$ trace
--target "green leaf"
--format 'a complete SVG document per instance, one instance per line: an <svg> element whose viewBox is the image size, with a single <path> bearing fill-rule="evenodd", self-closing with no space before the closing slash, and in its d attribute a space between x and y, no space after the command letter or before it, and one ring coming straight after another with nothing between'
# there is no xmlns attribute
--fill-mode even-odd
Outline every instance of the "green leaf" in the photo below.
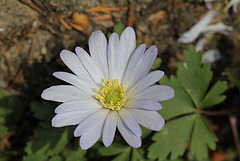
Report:
<svg viewBox="0 0 240 161"><path fill-rule="evenodd" d="M9 161L10 159L9 160L10 156L11 155L8 155L0 151L0 161ZM0 146L1 146L1 145L0 144Z"/></svg>
<svg viewBox="0 0 240 161"><path fill-rule="evenodd" d="M218 139L209 127L204 118L199 114L197 114L196 117L196 121L193 132L192 136L191 147L190 151L191 155L196 156L197 159L200 160L206 159L208 157L208 153L206 143L210 149L215 150L216 148L216 143Z"/></svg>
<svg viewBox="0 0 240 161"><path fill-rule="evenodd" d="M186 92L189 94L197 108L200 108L200 104L207 90L209 85L212 78L212 72L210 69L210 64L206 63L202 68L201 65L201 52L197 52L193 46L191 46L186 50L184 52L184 57L186 62L185 64L181 63L178 64L178 68L177 75Z"/></svg>
<svg viewBox="0 0 240 161"><path fill-rule="evenodd" d="M169 122L168 122L162 130L163 131L158 132L153 136L152 140L155 141L148 149L148 156L150 159L154 159L158 158L160 160L175 159L183 155L186 149L187 143L191 141L191 152L193 160L202 160L208 158L207 150L206 146L208 145L211 149L215 149L217 139L201 115L195 113L198 113L198 108L206 108L221 103L225 98L225 96L221 95L227 88L227 83L218 81L209 91L210 82L212 78L212 72L210 68L210 64L201 65L201 52L197 52L193 46L191 46L186 50L184 52L184 57L187 63L179 63L178 65L177 78L171 75L170 80L166 77L163 77L158 83L168 85L175 90L175 97L170 100L161 102L163 109L159 112L165 120L168 119L174 120Z"/></svg>
<svg viewBox="0 0 240 161"><path fill-rule="evenodd" d="M227 87L227 82L222 82L218 81L210 90L204 98L202 102L201 108L204 108L212 106L220 103L224 101L226 97L226 96L221 95L222 93L226 91Z"/></svg>
<svg viewBox="0 0 240 161"><path fill-rule="evenodd" d="M235 70L226 69L225 73L224 71L225 74L228 78L229 84L231 87L235 87L239 89L240 91L240 83L239 74L236 73L239 73Z"/></svg>
<svg viewBox="0 0 240 161"><path fill-rule="evenodd" d="M85 151L78 147L78 149L74 150L67 151L66 156L66 161L87 161L87 160L84 156L86 152L87 151Z"/></svg>
<svg viewBox="0 0 240 161"><path fill-rule="evenodd" d="M8 130L7 132L8 128L3 125L0 124L0 136L6 136L8 134Z"/></svg>
<svg viewBox="0 0 240 161"><path fill-rule="evenodd" d="M113 30L113 32L116 32L119 36L120 37L122 33L125 28L125 25L122 23L116 23L118 24L114 25Z"/></svg>
<svg viewBox="0 0 240 161"><path fill-rule="evenodd" d="M142 131L142 135L141 138L143 139L147 137L147 136L151 134L152 130L150 130L142 126L141 127Z"/></svg>
<svg viewBox="0 0 240 161"><path fill-rule="evenodd" d="M48 160L50 161L62 161L63 160L60 156L56 155L57 156L53 156L53 157Z"/></svg>
<svg viewBox="0 0 240 161"><path fill-rule="evenodd" d="M35 132L33 140L29 141L26 146L25 151L29 155L26 158L30 155L32 156L34 155L39 156L37 155L42 155L45 157L54 156L59 154L63 149L72 137L72 132L73 132L72 128L55 128L51 127L51 120L54 114L53 112L53 108L46 103L44 102L45 103L32 102L30 106L31 107L31 111L34 113L34 117L40 120L41 129ZM71 133L70 135L68 134Z"/></svg>
<svg viewBox="0 0 240 161"><path fill-rule="evenodd" d="M48 103L44 102L43 103L35 102L31 102L30 105L31 111L34 113L33 116L38 119L41 120L40 125L43 127L52 127L50 126L51 124L51 119L52 119L54 115L54 111L53 107L51 107Z"/></svg>
<svg viewBox="0 0 240 161"><path fill-rule="evenodd" d="M186 147L190 139L192 130L194 123L195 119L194 115L188 115L177 119L173 120L166 124L164 128L159 132L155 134L152 138L153 141L156 141L148 148L149 154L148 152L148 156L150 159L154 159L158 158L160 160L165 160L171 152L170 159L176 159L184 154Z"/></svg>
<svg viewBox="0 0 240 161"><path fill-rule="evenodd" d="M1 89L0 90L0 116L4 116L8 122L18 121L21 117L23 113L24 107L23 109L22 102L18 97L13 95L9 92L5 90Z"/></svg>
<svg viewBox="0 0 240 161"><path fill-rule="evenodd" d="M8 96L12 96L12 94L8 91L4 89L0 89L0 98L3 98Z"/></svg>
<svg viewBox="0 0 240 161"><path fill-rule="evenodd" d="M152 66L152 69L156 69L160 68L162 61L160 58L156 58Z"/></svg>
<svg viewBox="0 0 240 161"><path fill-rule="evenodd" d="M23 157L23 161L42 161L47 160L47 155L46 157L43 153L41 154L32 154L34 153L30 154L26 156Z"/></svg>
<svg viewBox="0 0 240 161"><path fill-rule="evenodd" d="M172 160L171 161L184 161L183 159L179 158ZM169 160L170 161L170 160Z"/></svg>
<svg viewBox="0 0 240 161"><path fill-rule="evenodd" d="M132 152L132 156L131 161L146 161L148 160L144 158L144 151L140 149L133 149Z"/></svg>
<svg viewBox="0 0 240 161"><path fill-rule="evenodd" d="M189 96L185 93L180 81L173 76L170 77L170 81L165 75L159 82L161 84L168 85L174 89L175 91L175 97L170 100L161 102L163 109L158 112L163 116L163 118L166 120L180 115L187 114L191 113L195 111L195 108Z"/></svg>
<svg viewBox="0 0 240 161"><path fill-rule="evenodd" d="M68 135L68 128L50 128L48 129L43 129L36 133L32 142L28 144L25 150L28 154L37 153L39 154L45 152L47 156L52 156L58 154L63 149L70 139Z"/></svg>
<svg viewBox="0 0 240 161"><path fill-rule="evenodd" d="M202 61L202 56L201 51L196 51L195 47L192 45L190 46L185 50L184 51L184 55L185 63L186 63L188 68L194 68L199 69L201 67Z"/></svg>
<svg viewBox="0 0 240 161"><path fill-rule="evenodd" d="M121 144L117 143L113 143L110 147L102 147L98 149L98 150L102 156L111 156L119 154L125 151L128 147L129 146L125 146Z"/></svg>
<svg viewBox="0 0 240 161"><path fill-rule="evenodd" d="M113 161L126 161L130 160L131 148L132 147L129 147L127 148L119 155L112 160Z"/></svg>

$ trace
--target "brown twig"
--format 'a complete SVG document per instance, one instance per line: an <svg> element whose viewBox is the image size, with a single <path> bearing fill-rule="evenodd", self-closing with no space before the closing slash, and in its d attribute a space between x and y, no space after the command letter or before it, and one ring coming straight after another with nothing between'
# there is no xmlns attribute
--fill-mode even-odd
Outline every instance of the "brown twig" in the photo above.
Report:
<svg viewBox="0 0 240 161"><path fill-rule="evenodd" d="M22 44L18 46L17 46L14 52L15 54L19 53L19 51L25 46Z"/></svg>
<svg viewBox="0 0 240 161"><path fill-rule="evenodd" d="M3 56L6 62L8 69L8 74L6 82L6 86L7 86L10 80L11 76L11 66L9 61L4 50L2 49L1 48L1 53Z"/></svg>
<svg viewBox="0 0 240 161"><path fill-rule="evenodd" d="M238 132L237 125L237 119L236 115L231 114L230 116L229 114L229 119L231 126L234 138L235 144L236 145L239 159L240 161L240 145Z"/></svg>
<svg viewBox="0 0 240 161"><path fill-rule="evenodd" d="M65 23L64 17L65 19L66 15L62 15L64 16L61 16L59 20L62 25L68 30L72 30L72 28L66 21Z"/></svg>
<svg viewBox="0 0 240 161"><path fill-rule="evenodd" d="M229 111L228 110L214 111L205 111L201 110L200 113L204 115L211 116L215 116L228 115L229 113Z"/></svg>
<svg viewBox="0 0 240 161"><path fill-rule="evenodd" d="M34 4L29 2L28 0L18 0L21 2L27 5L41 14L45 13L44 12L44 11Z"/></svg>
<svg viewBox="0 0 240 161"><path fill-rule="evenodd" d="M87 9L86 12L93 14L97 13L95 12L100 12L109 14L114 11L118 11L121 9L118 7L110 7L107 5L102 5L100 6L99 6Z"/></svg>
<svg viewBox="0 0 240 161"><path fill-rule="evenodd" d="M188 5L189 7L189 3L183 3L179 4L178 3L175 7L174 5L174 10L176 10L187 7Z"/></svg>
<svg viewBox="0 0 240 161"><path fill-rule="evenodd" d="M27 57L25 59L22 65L14 78L12 82L8 85L7 90L10 90L19 79L21 76L23 72L26 67L29 60L30 56L32 52L33 44L33 39L30 46L30 47L28 51Z"/></svg>
<svg viewBox="0 0 240 161"><path fill-rule="evenodd" d="M5 136L2 142L1 149L2 150L4 150L7 146L9 144L9 140L12 134L9 134Z"/></svg>
<svg viewBox="0 0 240 161"><path fill-rule="evenodd" d="M93 20L96 21L104 20L111 19L112 16L109 14L105 14L103 15L99 15L95 17L93 17Z"/></svg>
<svg viewBox="0 0 240 161"><path fill-rule="evenodd" d="M8 41L3 37L2 37L0 33L0 39L4 44L8 45Z"/></svg>
<svg viewBox="0 0 240 161"><path fill-rule="evenodd" d="M30 36L28 35L31 35L31 31L32 32L38 28L43 24L41 21L40 23L36 25L31 27L28 32L23 35L23 36L18 39L18 42ZM7 51L12 47L15 45L16 45L17 42L14 42L14 43L10 45L7 49Z"/></svg>
<svg viewBox="0 0 240 161"><path fill-rule="evenodd" d="M134 0L132 0L132 1L129 7L128 17L128 21L127 26L133 27L133 24L137 21L137 17L136 19L134 12L135 9Z"/></svg>
<svg viewBox="0 0 240 161"><path fill-rule="evenodd" d="M34 4L35 3L42 9L44 9L45 8L43 4L40 0L34 0Z"/></svg>

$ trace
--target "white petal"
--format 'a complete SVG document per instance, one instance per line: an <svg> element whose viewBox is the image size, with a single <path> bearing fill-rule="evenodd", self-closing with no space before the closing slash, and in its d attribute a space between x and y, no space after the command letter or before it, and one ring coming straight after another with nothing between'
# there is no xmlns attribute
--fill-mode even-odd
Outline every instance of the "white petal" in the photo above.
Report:
<svg viewBox="0 0 240 161"><path fill-rule="evenodd" d="M214 9L213 8L211 4L211 2L214 0L204 0L205 2L206 7L210 10Z"/></svg>
<svg viewBox="0 0 240 161"><path fill-rule="evenodd" d="M102 130L103 129L104 119L99 122L97 122L95 126L81 136L80 141L80 145L83 150L87 150L88 149L96 143L101 136Z"/></svg>
<svg viewBox="0 0 240 161"><path fill-rule="evenodd" d="M120 39L120 49L122 53L122 61L121 59L123 70L125 70L128 60L130 56L136 47L136 37L135 32L132 27L127 27L122 33Z"/></svg>
<svg viewBox="0 0 240 161"><path fill-rule="evenodd" d="M119 132L120 132L122 136L128 144L134 148L139 148L141 145L141 140L140 136L137 136L132 133L128 128L125 123L124 123L120 117L118 117L118 120L117 124L118 122L117 128L118 126Z"/></svg>
<svg viewBox="0 0 240 161"><path fill-rule="evenodd" d="M97 84L98 84L103 81L104 77L104 75L103 75L101 70L100 70L96 64L85 50L80 47L76 47L76 49L75 49L77 54L79 58L86 70L95 82Z"/></svg>
<svg viewBox="0 0 240 161"><path fill-rule="evenodd" d="M92 84L88 81L76 76L76 75L70 73L64 72L54 72L53 75L57 78L69 83L90 94L93 95L95 94L94 88L98 88L99 87L95 84Z"/></svg>
<svg viewBox="0 0 240 161"><path fill-rule="evenodd" d="M67 50L62 50L60 54L60 56L63 62L67 65L70 70L78 76L89 81L93 83L93 80L92 79L83 66L81 62L77 56L77 55Z"/></svg>
<svg viewBox="0 0 240 161"><path fill-rule="evenodd" d="M133 84L132 83L136 76L141 66L143 65L144 57L143 55L146 48L146 46L145 44L141 44L133 53L129 59L129 62L128 62L126 70L123 76L123 80L122 81L124 84L125 89L128 89L129 86Z"/></svg>
<svg viewBox="0 0 240 161"><path fill-rule="evenodd" d="M102 138L103 144L107 147L108 147L112 144L115 134L117 123L117 119L118 115L116 111L110 111L105 121L103 129L103 133Z"/></svg>
<svg viewBox="0 0 240 161"><path fill-rule="evenodd" d="M139 125L132 115L131 115L127 109L123 108L119 111L118 112L118 113L121 118L129 129L130 130L131 130L133 134L137 136L141 136L142 135L142 131Z"/></svg>
<svg viewBox="0 0 240 161"><path fill-rule="evenodd" d="M97 109L102 108L102 106L97 100L93 98L94 99L84 99L74 100L63 103L60 105L55 109L55 113L61 113L79 111L84 110Z"/></svg>
<svg viewBox="0 0 240 161"><path fill-rule="evenodd" d="M202 63L208 63L206 62L213 63L219 60L220 58L221 60L221 54L219 50L217 49L213 49L209 50L204 53L203 54L202 59Z"/></svg>
<svg viewBox="0 0 240 161"><path fill-rule="evenodd" d="M120 44L119 37L117 33L113 33L110 37L109 39L108 52L108 58L109 76L110 80L118 79L119 82L121 82L122 77L121 73L123 73L124 69L122 68L122 64L120 60L122 59L122 54L120 50Z"/></svg>
<svg viewBox="0 0 240 161"><path fill-rule="evenodd" d="M93 60L100 68L105 78L108 79L109 75L108 74L107 57L107 40L104 34L99 30L92 33L89 39L89 48L91 56Z"/></svg>
<svg viewBox="0 0 240 161"><path fill-rule="evenodd" d="M240 0L236 0L239 2L235 2L237 3L233 5L233 12L236 14L238 10L238 6L240 2Z"/></svg>
<svg viewBox="0 0 240 161"><path fill-rule="evenodd" d="M49 100L59 102L64 102L72 100L81 99L91 99L92 97L91 95L81 90L74 86L70 85L59 85L57 86L53 86L44 90L41 95L42 98L46 100Z"/></svg>
<svg viewBox="0 0 240 161"><path fill-rule="evenodd" d="M124 107L132 109L141 109L152 110L156 111L154 110L158 110L162 109L162 107L160 103L156 101L152 100L144 99L133 99L126 101L126 102L124 106Z"/></svg>
<svg viewBox="0 0 240 161"><path fill-rule="evenodd" d="M233 7L234 14L235 13L237 13L237 9L238 5L240 2L240 0L231 0L228 4L224 9L225 13L226 12L230 9L229 8Z"/></svg>
<svg viewBox="0 0 240 161"><path fill-rule="evenodd" d="M78 124L87 117L98 110L99 109L92 109L88 110L74 111L69 112L61 113L56 114L54 118L52 120L52 126L55 127L61 127L65 126L74 125Z"/></svg>
<svg viewBox="0 0 240 161"><path fill-rule="evenodd" d="M204 45L208 37L209 36L206 36L202 38L198 40L198 41L195 46L196 50L198 51L202 51L204 47ZM209 35L210 35L210 34L209 33Z"/></svg>
<svg viewBox="0 0 240 161"><path fill-rule="evenodd" d="M138 123L147 128L152 130L157 131L161 130L165 123L164 119L161 116L158 112L154 111L143 110L135 109L131 109L128 111L130 111L137 121Z"/></svg>
<svg viewBox="0 0 240 161"><path fill-rule="evenodd" d="M91 115L81 122L80 123L77 127L74 132L74 136L77 137L82 135L88 131L89 130L93 128L97 125L97 123L102 121L106 119L106 117L109 112L109 110L104 108L101 109Z"/></svg>
<svg viewBox="0 0 240 161"><path fill-rule="evenodd" d="M128 88L132 87L132 85L133 85L140 79L146 75L147 75L147 74L152 66L153 63L157 56L158 52L158 50L156 46L154 45L152 46L145 52L143 56L144 56L142 63L140 67L136 73L133 70L132 75L135 75L134 79L131 82L131 83ZM125 89L127 90L126 86Z"/></svg>
<svg viewBox="0 0 240 161"><path fill-rule="evenodd" d="M224 32L222 33L227 32L228 34L228 31L232 31L233 29L233 27L232 26L228 26L222 23L217 23L215 24L209 25L204 28L203 32L210 33Z"/></svg>
<svg viewBox="0 0 240 161"><path fill-rule="evenodd" d="M164 76L164 72L159 70L155 71L154 71L150 73L142 78L135 84L129 89L126 92L128 96L129 99L136 94L140 92L146 88L150 86L158 81Z"/></svg>
<svg viewBox="0 0 240 161"><path fill-rule="evenodd" d="M140 93L134 96L135 99L151 99L157 101L163 101L168 100L174 97L174 91L171 87L164 85L154 85L156 86L152 86L144 90Z"/></svg>
<svg viewBox="0 0 240 161"><path fill-rule="evenodd" d="M191 29L184 33L183 34L178 40L179 41L183 43L189 43L193 42L196 38L197 39L200 34L201 34L204 29L210 22L215 16L217 13L216 11L212 10L208 12L198 23L194 25Z"/></svg>

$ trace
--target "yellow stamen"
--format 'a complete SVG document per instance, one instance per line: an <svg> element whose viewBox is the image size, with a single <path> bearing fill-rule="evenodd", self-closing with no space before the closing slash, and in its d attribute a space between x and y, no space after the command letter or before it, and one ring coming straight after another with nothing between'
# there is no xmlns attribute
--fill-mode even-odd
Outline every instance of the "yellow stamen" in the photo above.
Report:
<svg viewBox="0 0 240 161"><path fill-rule="evenodd" d="M101 102L104 107L109 109L119 111L124 104L125 104L126 100L126 91L125 93L123 82L122 85L118 85L118 79L114 79L113 81L105 79L103 80L105 81L101 82L102 89L101 90L94 88L94 90L98 93L95 97Z"/></svg>

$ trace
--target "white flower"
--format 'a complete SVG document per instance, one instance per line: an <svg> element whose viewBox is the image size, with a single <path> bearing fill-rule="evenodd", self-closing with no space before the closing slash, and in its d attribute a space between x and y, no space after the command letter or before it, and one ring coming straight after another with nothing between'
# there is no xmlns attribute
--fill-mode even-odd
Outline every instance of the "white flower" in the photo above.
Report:
<svg viewBox="0 0 240 161"><path fill-rule="evenodd" d="M215 16L217 13L218 12L212 10L208 12L198 23L194 25L191 29L184 33L183 34L178 40L179 41L183 43L190 43L197 39L201 33L202 33L204 29L211 21Z"/></svg>
<svg viewBox="0 0 240 161"><path fill-rule="evenodd" d="M228 31L232 31L233 29L233 27L232 26L228 26L222 23L210 24L209 24L214 17L216 16L217 12L212 10L211 10L196 24L190 29L184 33L182 35L178 40L179 42L186 43L190 43L197 39L201 33L203 33L208 36L212 33L222 33L227 35L228 33Z"/></svg>
<svg viewBox="0 0 240 161"><path fill-rule="evenodd" d="M213 8L211 4L211 2L214 0L204 0L206 7L210 10L214 9Z"/></svg>
<svg viewBox="0 0 240 161"><path fill-rule="evenodd" d="M209 25L204 28L203 32L208 34L213 33L219 33L217 32L227 35L230 33L227 31L232 31L233 29L233 27L232 26L228 26L220 22L218 23Z"/></svg>
<svg viewBox="0 0 240 161"><path fill-rule="evenodd" d="M210 36L211 35L214 33L221 33L227 35L230 33L228 32L233 30L233 27L232 26L228 26L222 23L217 23L215 24L209 25L204 28L203 31L205 33L205 37L202 38L197 41L196 45L196 49L197 51L202 50L203 50L204 46L205 43Z"/></svg>
<svg viewBox="0 0 240 161"><path fill-rule="evenodd" d="M232 6L233 8L234 13L237 13L237 9L240 2L240 0L231 0L228 4L224 9L225 12L227 12Z"/></svg>
<svg viewBox="0 0 240 161"><path fill-rule="evenodd" d="M160 80L165 73L162 71L155 71L148 73L157 55L158 51L156 46L151 46L147 51L145 44L140 45L136 49L136 39L134 30L130 27L126 27L119 40L118 33L114 33L110 36L108 44L104 34L100 31L96 31L91 34L89 41L89 46L91 57L86 51L80 47L75 48L77 55L64 49L60 54L62 60L74 74L63 72L54 72L54 76L70 84L71 85L61 85L53 86L43 91L42 96L43 99L50 100L63 103L56 108L56 114L52 121L52 126L57 127L72 125L78 125L74 132L74 136L78 137L81 136L80 141L80 145L82 149L89 149L102 135L102 141L106 147L110 146L114 139L116 129L118 129L122 136L130 146L137 148L141 146L141 138L142 132L139 124L154 131L159 131L164 125L164 120L156 110L160 110L162 107L158 101L162 101L170 99L174 96L174 91L171 87L164 85L152 85Z"/></svg>
<svg viewBox="0 0 240 161"><path fill-rule="evenodd" d="M213 63L217 61L221 58L221 54L219 50L217 49L212 49L210 50L209 50L204 53L203 54L202 59L202 63L208 63L206 62Z"/></svg>

